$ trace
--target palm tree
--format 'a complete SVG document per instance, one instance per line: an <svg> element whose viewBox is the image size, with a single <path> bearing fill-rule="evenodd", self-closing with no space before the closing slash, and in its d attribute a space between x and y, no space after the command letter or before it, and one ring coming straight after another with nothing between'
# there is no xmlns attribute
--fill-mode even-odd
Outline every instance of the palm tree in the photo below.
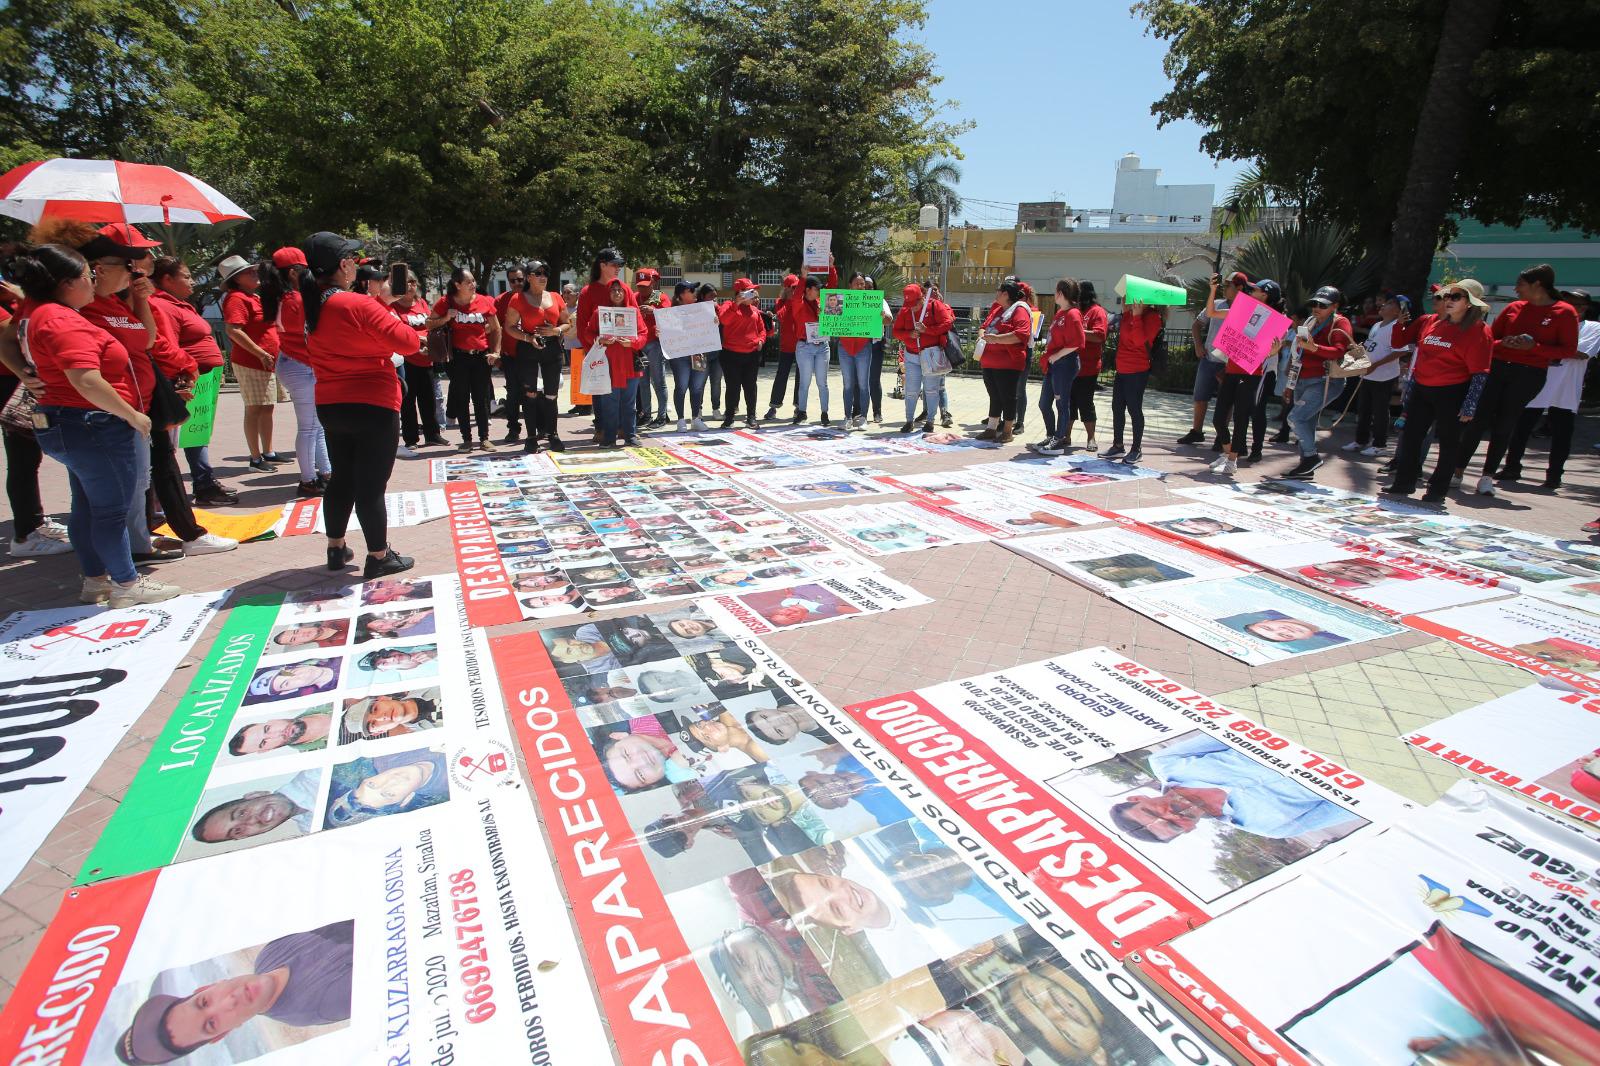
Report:
<svg viewBox="0 0 1600 1066"><path fill-rule="evenodd" d="M1270 278L1278 282L1291 313L1302 307L1314 290L1323 285L1333 285L1339 288L1348 302L1357 299L1376 288L1379 264L1375 257L1368 254L1351 232L1332 223L1287 223L1265 225L1235 256L1236 266L1253 279Z"/></svg>
<svg viewBox="0 0 1600 1066"><path fill-rule="evenodd" d="M941 223L961 209L962 201L955 187L960 182L962 175L959 165L949 160L936 160L931 157L925 157L911 161L907 168L906 178L911 195L918 206L933 204L949 214L941 216Z"/></svg>

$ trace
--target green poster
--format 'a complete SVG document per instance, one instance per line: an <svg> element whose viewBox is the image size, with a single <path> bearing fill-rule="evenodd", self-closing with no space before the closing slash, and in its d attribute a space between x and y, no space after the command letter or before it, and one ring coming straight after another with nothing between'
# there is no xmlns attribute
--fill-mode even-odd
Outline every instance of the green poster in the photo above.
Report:
<svg viewBox="0 0 1600 1066"><path fill-rule="evenodd" d="M1158 282L1132 275L1125 275L1114 287L1116 294L1122 297L1125 304L1130 305L1135 304L1161 306L1183 306L1188 298L1186 290L1182 287Z"/></svg>
<svg viewBox="0 0 1600 1066"><path fill-rule="evenodd" d="M180 427L178 444L182 448L207 446L213 433L218 401L222 369L218 367L198 376L193 391L193 397L187 403L190 413L189 419Z"/></svg>
<svg viewBox="0 0 1600 1066"><path fill-rule="evenodd" d="M282 600L282 594L248 600L234 607L186 692L129 787L124 798L86 860L75 883L80 885L163 866L172 860L180 838L192 816L260 655Z"/></svg>
<svg viewBox="0 0 1600 1066"><path fill-rule="evenodd" d="M821 336L879 339L884 336L883 310L885 294L880 290L831 289L823 291L818 331Z"/></svg>

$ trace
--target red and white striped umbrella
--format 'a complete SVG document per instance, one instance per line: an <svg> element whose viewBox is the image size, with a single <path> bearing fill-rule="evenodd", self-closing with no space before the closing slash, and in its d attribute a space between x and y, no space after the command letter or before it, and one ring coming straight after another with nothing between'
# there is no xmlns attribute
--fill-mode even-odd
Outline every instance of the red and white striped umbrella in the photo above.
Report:
<svg viewBox="0 0 1600 1066"><path fill-rule="evenodd" d="M20 165L0 177L0 213L35 224L42 219L59 217L99 223L211 223L250 218L240 207L199 179L165 166L102 160L56 158Z"/></svg>

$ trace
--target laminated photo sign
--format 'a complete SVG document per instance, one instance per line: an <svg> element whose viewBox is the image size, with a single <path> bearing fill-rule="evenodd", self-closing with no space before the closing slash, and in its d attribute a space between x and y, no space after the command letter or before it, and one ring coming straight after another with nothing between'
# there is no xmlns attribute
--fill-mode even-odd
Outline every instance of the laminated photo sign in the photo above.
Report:
<svg viewBox="0 0 1600 1066"><path fill-rule="evenodd" d="M818 334L825 337L881 339L884 334L883 312L884 292L877 290L827 289L822 291Z"/></svg>
<svg viewBox="0 0 1600 1066"><path fill-rule="evenodd" d="M813 268L827 269L830 265L831 253L831 230L808 229L803 232L803 267L808 269Z"/></svg>
<svg viewBox="0 0 1600 1066"><path fill-rule="evenodd" d="M633 307L598 307L597 312L598 335L630 339L636 338L638 334L638 310Z"/></svg>

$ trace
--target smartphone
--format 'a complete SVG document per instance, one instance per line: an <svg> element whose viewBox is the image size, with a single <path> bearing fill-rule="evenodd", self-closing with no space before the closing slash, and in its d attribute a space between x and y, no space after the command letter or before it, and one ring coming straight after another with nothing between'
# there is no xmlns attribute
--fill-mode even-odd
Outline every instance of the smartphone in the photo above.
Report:
<svg viewBox="0 0 1600 1066"><path fill-rule="evenodd" d="M396 263L391 266L389 284L391 293L397 297L401 296L406 292L408 284L408 269L405 263Z"/></svg>

